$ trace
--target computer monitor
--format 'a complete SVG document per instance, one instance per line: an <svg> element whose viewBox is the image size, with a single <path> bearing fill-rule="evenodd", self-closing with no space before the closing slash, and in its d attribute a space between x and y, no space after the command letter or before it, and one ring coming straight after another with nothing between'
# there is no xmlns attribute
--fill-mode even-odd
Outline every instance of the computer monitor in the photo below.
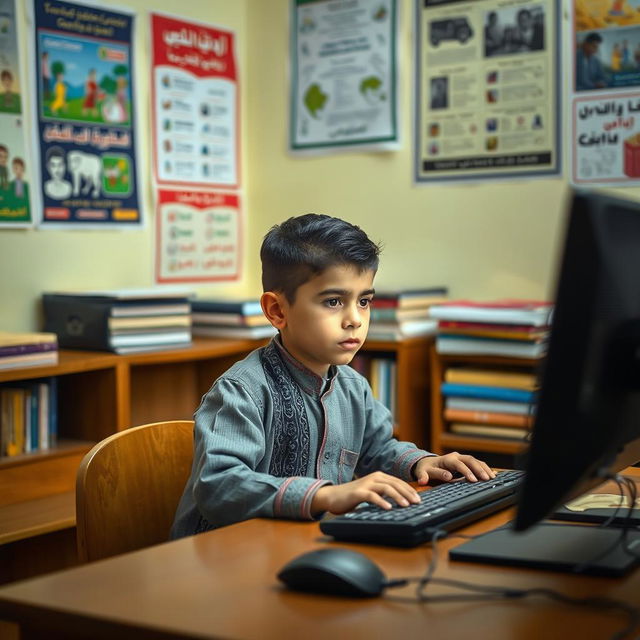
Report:
<svg viewBox="0 0 640 640"><path fill-rule="evenodd" d="M524 460L525 480L519 497L515 528L523 531L545 518L558 506L600 484L608 476L640 460L640 203L594 192L576 192L572 195L559 274L547 356L542 366L541 385L531 441Z"/></svg>

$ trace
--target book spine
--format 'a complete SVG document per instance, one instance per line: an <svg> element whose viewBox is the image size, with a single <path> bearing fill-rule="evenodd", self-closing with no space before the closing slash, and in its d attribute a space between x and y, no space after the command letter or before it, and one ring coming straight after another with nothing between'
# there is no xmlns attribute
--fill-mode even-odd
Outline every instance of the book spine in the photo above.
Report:
<svg viewBox="0 0 640 640"><path fill-rule="evenodd" d="M49 435L49 447L53 447L57 446L58 432L58 379L55 377L51 377L48 382L49 390L49 423L48 427Z"/></svg>
<svg viewBox="0 0 640 640"><path fill-rule="evenodd" d="M4 357L8 357L34 353L37 353L57 350L57 342L42 342L38 343L18 345L9 345L0 347L0 358Z"/></svg>
<svg viewBox="0 0 640 640"><path fill-rule="evenodd" d="M453 409L445 409L444 414L445 420L452 422L464 422L488 424L528 428L532 427L533 418L529 416L495 412L469 411Z"/></svg>
<svg viewBox="0 0 640 640"><path fill-rule="evenodd" d="M515 373L495 371L484 371L459 368L448 368L445 373L445 381L449 383L477 385L491 386L511 388L533 391L537 388L537 380L535 375L524 373Z"/></svg>
<svg viewBox="0 0 640 640"><path fill-rule="evenodd" d="M525 403L534 401L534 393L529 391L499 387L472 385L454 384L444 382L441 386L441 391L443 395L475 398L482 398L506 401Z"/></svg>
<svg viewBox="0 0 640 640"><path fill-rule="evenodd" d="M512 427L501 426L483 425L453 423L449 429L452 433L457 434L475 436L499 438L514 440L524 440L530 432L525 429L520 429Z"/></svg>

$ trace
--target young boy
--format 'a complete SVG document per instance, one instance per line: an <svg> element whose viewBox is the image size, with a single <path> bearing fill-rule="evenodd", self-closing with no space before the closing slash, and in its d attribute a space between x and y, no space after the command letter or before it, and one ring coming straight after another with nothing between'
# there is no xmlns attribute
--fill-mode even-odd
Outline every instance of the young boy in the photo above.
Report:
<svg viewBox="0 0 640 640"><path fill-rule="evenodd" d="M425 485L431 479L448 482L456 471L473 481L495 477L489 466L471 456L452 453L439 457L393 438L391 413L373 397L367 380L348 365L366 339L379 249L361 229L344 221L324 215L309 214L287 220L267 233L261 249L263 292L261 299L263 312L280 334L266 346L256 350L221 376L204 397L195 414L195 445L192 471L176 513L171 535L174 539L254 517L316 519L326 512L345 513L365 501L390 509L389 498L404 506L420 501L409 480Z"/></svg>

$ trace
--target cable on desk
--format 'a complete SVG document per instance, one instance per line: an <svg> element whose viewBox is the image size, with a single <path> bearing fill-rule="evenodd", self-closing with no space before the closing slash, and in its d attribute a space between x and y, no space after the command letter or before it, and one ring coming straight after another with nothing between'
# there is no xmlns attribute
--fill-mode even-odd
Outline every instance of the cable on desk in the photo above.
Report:
<svg viewBox="0 0 640 640"><path fill-rule="evenodd" d="M628 618L628 624L622 629L613 633L609 640L624 640L640 625L640 609L625 602L604 597L595 597L579 598L567 595L553 589L541 588L522 589L509 587L482 585L451 579L434 577L438 561L438 540L445 537L472 539L479 537L462 534L452 534L439 530L434 533L431 540L431 559L423 577L408 577L390 581L387 586L399 586L417 582L416 599L410 599L411 602L426 603L482 601L499 600L514 600L540 596L566 604L582 607L605 610L615 610L625 613ZM425 590L431 583L476 593L450 594L426 594ZM390 599L407 601L406 598L391 595Z"/></svg>

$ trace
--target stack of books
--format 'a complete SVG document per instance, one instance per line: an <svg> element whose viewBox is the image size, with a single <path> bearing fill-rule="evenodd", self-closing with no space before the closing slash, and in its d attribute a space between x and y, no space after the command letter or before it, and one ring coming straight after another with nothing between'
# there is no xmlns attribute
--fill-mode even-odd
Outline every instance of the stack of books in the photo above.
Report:
<svg viewBox="0 0 640 640"><path fill-rule="evenodd" d="M436 352L443 354L474 355L491 355L537 359L542 357L546 354L553 305L549 302L522 300L502 300L491 302L455 301L432 306L429 310L429 316L438 322L436 344Z"/></svg>
<svg viewBox="0 0 640 640"><path fill-rule="evenodd" d="M184 347L191 345L191 311L188 292L181 290L124 289L120 290L77 292L56 292L43 294L43 308L45 320L45 330L57 334L59 347L75 349L106 350L121 354L147 352Z"/></svg>
<svg viewBox="0 0 640 640"><path fill-rule="evenodd" d="M0 331L0 370L35 366L56 365L58 361L58 343L56 333L17 333Z"/></svg>
<svg viewBox="0 0 640 640"><path fill-rule="evenodd" d="M277 331L269 322L262 312L260 301L256 299L237 300L205 298L191 300L192 308L193 334L198 336L222 338L259 339L269 338L276 335Z"/></svg>
<svg viewBox="0 0 640 640"><path fill-rule="evenodd" d="M478 369L471 367L448 367L445 373L444 381L441 385L441 390L444 400L444 419L448 424L448 430L454 434L494 437L509 439L526 439L532 425L536 402L537 379L535 374L513 370Z"/></svg>
<svg viewBox="0 0 640 640"><path fill-rule="evenodd" d="M368 338L372 340L380 340L399 341L407 338L427 335L435 333L437 326L437 321L429 317L429 310L432 305L440 303L446 300L448 291L446 287L427 287L423 288L376 292L371 307L371 315Z"/></svg>
<svg viewBox="0 0 640 640"><path fill-rule="evenodd" d="M55 446L57 427L57 378L51 378L8 383L0 386L0 457L10 457L34 451L46 450Z"/></svg>

